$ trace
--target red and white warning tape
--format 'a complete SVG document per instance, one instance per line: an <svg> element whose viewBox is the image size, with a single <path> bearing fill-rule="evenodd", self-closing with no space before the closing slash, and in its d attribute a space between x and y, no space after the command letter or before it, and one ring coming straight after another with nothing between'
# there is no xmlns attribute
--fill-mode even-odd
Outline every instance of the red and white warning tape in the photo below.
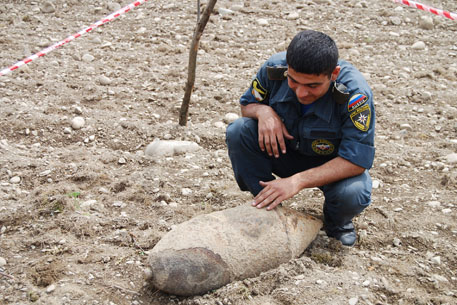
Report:
<svg viewBox="0 0 457 305"><path fill-rule="evenodd" d="M428 6L414 1L400 0L392 0L395 2L412 7L432 13L436 15L442 16L453 20L457 20L457 14L446 11L445 11Z"/></svg>
<svg viewBox="0 0 457 305"><path fill-rule="evenodd" d="M149 0L138 0L122 8L98 21L86 28L85 28L73 35L71 35L65 39L54 44L35 54L28 57L21 61L20 61L13 65L0 71L0 76L5 75L34 60L45 55L50 52L62 46L83 35L91 31L100 26L105 24L126 13L136 7Z"/></svg>

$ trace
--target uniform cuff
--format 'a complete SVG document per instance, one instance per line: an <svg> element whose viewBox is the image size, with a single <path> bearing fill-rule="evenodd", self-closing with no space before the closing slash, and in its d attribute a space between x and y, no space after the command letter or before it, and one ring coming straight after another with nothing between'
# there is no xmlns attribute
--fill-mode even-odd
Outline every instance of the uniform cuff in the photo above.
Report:
<svg viewBox="0 0 457 305"><path fill-rule="evenodd" d="M372 167L375 153L375 147L367 145L362 143L349 141L345 141L340 144L338 154L339 156L353 163L366 169L370 169Z"/></svg>

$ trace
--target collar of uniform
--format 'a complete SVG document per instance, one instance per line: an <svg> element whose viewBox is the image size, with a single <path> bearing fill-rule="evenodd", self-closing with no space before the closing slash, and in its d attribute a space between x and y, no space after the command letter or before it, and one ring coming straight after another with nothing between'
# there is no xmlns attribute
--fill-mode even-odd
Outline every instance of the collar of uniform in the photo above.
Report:
<svg viewBox="0 0 457 305"><path fill-rule="evenodd" d="M313 103L313 107L310 108L305 115L306 116L313 114L326 121L326 122L330 122L333 112L333 105L334 103L331 97L331 87L334 85L332 84L326 94L317 100Z"/></svg>

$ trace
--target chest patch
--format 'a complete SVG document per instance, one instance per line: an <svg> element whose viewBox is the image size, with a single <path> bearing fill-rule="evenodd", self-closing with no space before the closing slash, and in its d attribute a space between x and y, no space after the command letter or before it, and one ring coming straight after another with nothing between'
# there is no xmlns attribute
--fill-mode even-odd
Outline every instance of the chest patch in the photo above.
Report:
<svg viewBox="0 0 457 305"><path fill-rule="evenodd" d="M323 155L329 155L333 153L335 148L333 144L329 141L324 139L317 139L312 142L312 149L316 154Z"/></svg>
<svg viewBox="0 0 457 305"><path fill-rule="evenodd" d="M257 78L252 81L252 90L251 92L254 97L258 102L262 102L266 97L268 93L266 89L264 89Z"/></svg>
<svg viewBox="0 0 457 305"><path fill-rule="evenodd" d="M352 96L351 97L348 103L348 112L350 112L354 110L365 103L368 99L368 97L362 94L358 93L357 93Z"/></svg>
<svg viewBox="0 0 457 305"><path fill-rule="evenodd" d="M369 105L365 105L359 108L358 108L350 114L351 121L352 121L356 128L362 131L366 131L369 129L371 118L371 111Z"/></svg>

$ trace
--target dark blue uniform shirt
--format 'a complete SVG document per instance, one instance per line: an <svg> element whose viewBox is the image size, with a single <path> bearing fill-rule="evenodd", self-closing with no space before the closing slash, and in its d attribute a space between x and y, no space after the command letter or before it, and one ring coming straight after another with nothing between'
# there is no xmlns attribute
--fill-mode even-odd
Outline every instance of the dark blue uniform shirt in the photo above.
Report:
<svg viewBox="0 0 457 305"><path fill-rule="evenodd" d="M326 94L304 109L293 92L288 85L286 78L281 80L273 80L268 77L267 67L286 67L286 51L274 55L264 64L258 72L249 89L240 99L240 104L245 105L252 103L260 103L271 106L282 119L288 131L294 136L294 140L287 142L288 147L297 151L306 156L329 160L337 156L341 157L355 164L367 169L372 167L375 151L374 145L375 113L372 91L361 73L349 63L342 60L337 61L341 69L335 83L345 85L347 94L342 101L333 92L334 82Z"/></svg>

